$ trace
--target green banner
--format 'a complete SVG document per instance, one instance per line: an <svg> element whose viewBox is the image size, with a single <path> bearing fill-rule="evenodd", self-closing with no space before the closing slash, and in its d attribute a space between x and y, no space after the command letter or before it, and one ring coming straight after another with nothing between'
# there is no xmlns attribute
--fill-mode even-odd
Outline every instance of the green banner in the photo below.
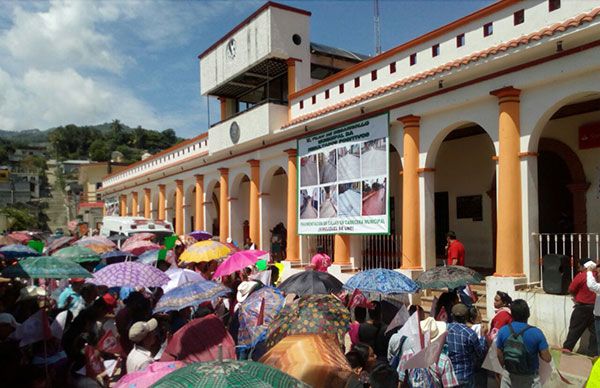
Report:
<svg viewBox="0 0 600 388"><path fill-rule="evenodd" d="M35 250L39 253L41 254L43 251L44 247L44 243L40 241L34 240L30 240L27 244L27 245Z"/></svg>
<svg viewBox="0 0 600 388"><path fill-rule="evenodd" d="M164 242L165 247L167 250L172 249L173 249L178 238L178 236L174 235L172 236L165 237Z"/></svg>

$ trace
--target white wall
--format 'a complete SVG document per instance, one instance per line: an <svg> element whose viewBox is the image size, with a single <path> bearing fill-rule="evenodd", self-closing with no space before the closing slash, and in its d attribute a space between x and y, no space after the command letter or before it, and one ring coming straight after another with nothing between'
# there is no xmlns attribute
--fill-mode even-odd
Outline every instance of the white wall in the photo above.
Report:
<svg viewBox="0 0 600 388"><path fill-rule="evenodd" d="M279 223L282 222L287 226L287 175L273 175L270 185L266 185L265 190L262 192L270 194L261 197L262 205L262 226L261 235L262 243L261 248L266 250L270 249L270 239L271 235L270 230Z"/></svg>
<svg viewBox="0 0 600 388"><path fill-rule="evenodd" d="M233 240L239 243L242 247L244 242L243 235L243 225L244 221L249 221L249 198L250 186L249 182L240 182L237 188L231 187L231 190L235 190L235 196L232 195L230 218L230 235Z"/></svg>
<svg viewBox="0 0 600 388"><path fill-rule="evenodd" d="M441 146L436 160L435 187L436 192L449 192L449 229L455 231L460 241L465 245L466 253L465 263L469 266L484 267L489 268L493 267L493 238L491 201L486 192L491 188L495 170L495 163L492 159L494 152L492 142L487 134L474 136L443 142ZM457 219L456 198L460 196L470 196L472 195L481 195L483 207L483 221L475 221L471 219Z"/></svg>

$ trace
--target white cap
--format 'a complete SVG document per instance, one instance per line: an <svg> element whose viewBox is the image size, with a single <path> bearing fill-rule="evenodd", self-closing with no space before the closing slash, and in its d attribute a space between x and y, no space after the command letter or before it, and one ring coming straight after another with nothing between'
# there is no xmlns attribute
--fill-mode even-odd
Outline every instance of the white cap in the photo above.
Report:
<svg viewBox="0 0 600 388"><path fill-rule="evenodd" d="M128 336L131 341L135 343L138 343L144 340L148 334L157 329L158 323L156 319L153 318L146 322L142 321L134 323L129 330Z"/></svg>

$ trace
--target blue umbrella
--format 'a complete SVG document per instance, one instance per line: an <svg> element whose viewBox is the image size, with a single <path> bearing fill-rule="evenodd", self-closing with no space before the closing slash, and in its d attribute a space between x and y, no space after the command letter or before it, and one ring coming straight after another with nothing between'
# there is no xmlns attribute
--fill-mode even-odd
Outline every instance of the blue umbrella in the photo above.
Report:
<svg viewBox="0 0 600 388"><path fill-rule="evenodd" d="M11 244L0 248L0 253L7 259L16 259L25 257L40 256L40 253L34 249L28 246L19 244Z"/></svg>
<svg viewBox="0 0 600 388"><path fill-rule="evenodd" d="M212 301L231 292L231 290L221 284L207 280L202 280L192 283L187 283L168 292L163 295L158 302L154 310L155 313L162 313L175 310L176 311L189 307L196 306L204 302Z"/></svg>
<svg viewBox="0 0 600 388"><path fill-rule="evenodd" d="M104 253L100 256L102 260L104 260L107 264L111 264L128 260L136 260L137 256L131 254L131 253L115 250L117 251L112 251Z"/></svg>
<svg viewBox="0 0 600 388"><path fill-rule="evenodd" d="M399 272L387 269L374 269L363 271L351 277L343 287L351 292L357 289L365 294L378 295L402 294L409 293L416 293L419 289L417 283Z"/></svg>

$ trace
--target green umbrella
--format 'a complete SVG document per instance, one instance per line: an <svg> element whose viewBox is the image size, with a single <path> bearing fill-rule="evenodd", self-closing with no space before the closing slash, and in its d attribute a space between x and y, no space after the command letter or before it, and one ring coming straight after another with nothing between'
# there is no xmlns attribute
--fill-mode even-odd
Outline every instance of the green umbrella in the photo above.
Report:
<svg viewBox="0 0 600 388"><path fill-rule="evenodd" d="M7 267L2 272L2 277L11 278L17 277L28 278L68 279L69 278L88 278L94 276L78 264L68 259L46 256L29 257L19 262L18 264Z"/></svg>
<svg viewBox="0 0 600 388"><path fill-rule="evenodd" d="M53 254L52 256L55 257L68 259L77 263L83 263L87 262L100 261L101 257L97 253L91 249L84 246L75 245L61 249Z"/></svg>
<svg viewBox="0 0 600 388"><path fill-rule="evenodd" d="M281 371L270 366L251 361L224 360L222 361L200 362L190 364L185 367L170 373L159 380L151 387L158 388L208 387L215 388L242 387L263 388L309 387L308 385Z"/></svg>

